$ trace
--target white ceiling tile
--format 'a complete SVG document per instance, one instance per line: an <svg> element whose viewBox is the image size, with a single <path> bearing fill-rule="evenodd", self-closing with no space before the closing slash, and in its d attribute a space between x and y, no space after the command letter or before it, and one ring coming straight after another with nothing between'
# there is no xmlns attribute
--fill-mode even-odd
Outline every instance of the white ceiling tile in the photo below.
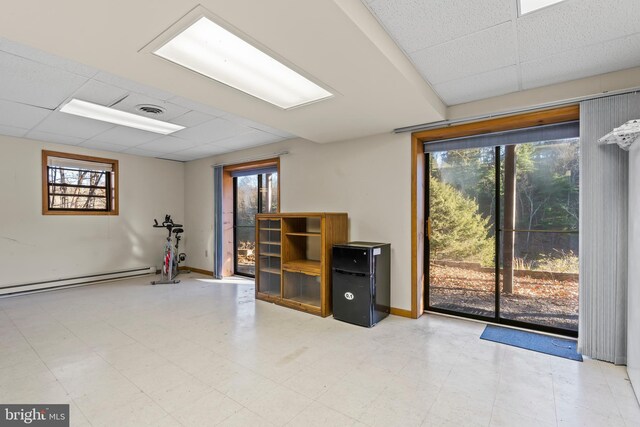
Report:
<svg viewBox="0 0 640 427"><path fill-rule="evenodd" d="M116 76L112 74L101 71L94 76L94 79L105 83L119 87L128 91L148 96L149 97L165 101L175 96L175 95L169 93L149 86Z"/></svg>
<svg viewBox="0 0 640 427"><path fill-rule="evenodd" d="M198 111L193 111L193 110L173 119L169 120L172 123L178 124L187 127L192 127L197 126L203 123L214 119L215 117L211 115Z"/></svg>
<svg viewBox="0 0 640 427"><path fill-rule="evenodd" d="M33 129L37 131L46 132L61 135L71 136L84 139L89 139L115 126L114 125L104 122L55 111L50 114L50 115Z"/></svg>
<svg viewBox="0 0 640 427"><path fill-rule="evenodd" d="M296 136L285 131L274 128L236 115L230 114L226 114L223 118L229 121L245 127L262 131L266 132L286 138L291 138Z"/></svg>
<svg viewBox="0 0 640 427"><path fill-rule="evenodd" d="M468 34L511 20L515 14L516 0L488 0L480 1L458 0L389 0L372 2L369 6L390 35L408 54L421 49L443 43Z"/></svg>
<svg viewBox="0 0 640 427"><path fill-rule="evenodd" d="M27 129L23 129L11 126L3 125L0 124L0 134L3 135L17 137L23 137L27 134L28 130Z"/></svg>
<svg viewBox="0 0 640 427"><path fill-rule="evenodd" d="M627 35L640 32L640 0L617 0L613 2L597 0L589 0L573 1L569 0L531 14L524 15L517 20L517 27L520 59L524 62L577 48L591 45Z"/></svg>
<svg viewBox="0 0 640 427"><path fill-rule="evenodd" d="M197 157L193 155L188 155L177 153L169 153L158 156L158 158L166 160L170 160L182 162L186 162L188 161L195 160L199 157Z"/></svg>
<svg viewBox="0 0 640 427"><path fill-rule="evenodd" d="M411 58L422 75L432 84L436 84L517 64L517 53L514 27L512 22L507 22L488 29L435 46L412 53ZM466 65L461 67L461 57Z"/></svg>
<svg viewBox="0 0 640 427"><path fill-rule="evenodd" d="M212 143L227 138L245 133L252 132L251 128L233 123L225 119L218 118L194 127L189 128L179 131L174 134L177 137L186 139L195 143L194 145L199 144Z"/></svg>
<svg viewBox="0 0 640 427"><path fill-rule="evenodd" d="M55 55L14 42L4 38L0 37L0 50L9 53L44 64L46 64L74 74L89 78L93 76L98 72L95 68L73 61L65 59Z"/></svg>
<svg viewBox="0 0 640 427"><path fill-rule="evenodd" d="M105 151L117 152L121 152L126 150L131 147L129 147L116 144L98 141L92 140L88 140L79 145L82 147L88 148Z"/></svg>
<svg viewBox="0 0 640 427"><path fill-rule="evenodd" d="M640 55L629 55L629 52L640 52L640 34L635 36L627 37L570 51L522 64L522 77L523 89L527 89L549 85L569 80L640 66Z"/></svg>
<svg viewBox="0 0 640 427"><path fill-rule="evenodd" d="M171 98L170 97L169 101L176 104L184 107L190 110L193 110L205 113L215 117L220 117L225 115L229 113L211 106L200 103L192 100L177 96L175 96Z"/></svg>
<svg viewBox="0 0 640 427"><path fill-rule="evenodd" d="M143 150L150 151L166 153L170 153L183 150L194 147L196 145L192 142L186 140L171 136L164 136L151 142L135 147Z"/></svg>
<svg viewBox="0 0 640 427"><path fill-rule="evenodd" d="M105 106L109 106L129 93L126 90L94 80L90 80L76 91L71 97Z"/></svg>
<svg viewBox="0 0 640 427"><path fill-rule="evenodd" d="M517 66L511 66L505 68L467 77L433 86L436 91L447 104L453 105L510 93L518 90L518 79Z"/></svg>
<svg viewBox="0 0 640 427"><path fill-rule="evenodd" d="M140 156L151 157L156 157L163 154L163 152L159 151L155 151L143 150L136 147L132 148L129 148L123 151L123 153Z"/></svg>
<svg viewBox="0 0 640 427"><path fill-rule="evenodd" d="M247 148L255 146L268 144L280 141L285 139L279 136L260 131L254 130L252 132L228 138L218 141L214 144L219 147L228 149L229 151L233 151L239 149Z"/></svg>
<svg viewBox="0 0 640 427"><path fill-rule="evenodd" d="M173 153L188 156L192 156L195 158L202 158L220 154L230 151L228 149L211 144L205 144L199 146Z"/></svg>
<svg viewBox="0 0 640 427"><path fill-rule="evenodd" d="M85 141L85 138L80 138L67 135L60 135L51 133L32 130L27 133L26 137L32 139L40 141L48 142L57 143L68 145L78 145Z"/></svg>
<svg viewBox="0 0 640 427"><path fill-rule="evenodd" d="M122 126L116 126L91 138L91 140L116 144L129 147L133 147L159 138L163 135L160 134L141 130Z"/></svg>
<svg viewBox="0 0 640 427"><path fill-rule="evenodd" d="M123 111L144 116L163 121L168 121L184 114L189 111L189 109L170 102L133 92L130 92L128 96L113 106L113 108ZM144 114L136 108L140 105L153 105L161 108L165 111L159 115L149 114Z"/></svg>
<svg viewBox="0 0 640 427"><path fill-rule="evenodd" d="M0 98L50 109L55 109L74 92L88 80L83 77L46 65L4 52L0 52Z"/></svg>
<svg viewBox="0 0 640 427"><path fill-rule="evenodd" d="M25 129L30 129L39 123L48 116L51 112L50 110L9 101L0 100L0 125L10 126Z"/></svg>

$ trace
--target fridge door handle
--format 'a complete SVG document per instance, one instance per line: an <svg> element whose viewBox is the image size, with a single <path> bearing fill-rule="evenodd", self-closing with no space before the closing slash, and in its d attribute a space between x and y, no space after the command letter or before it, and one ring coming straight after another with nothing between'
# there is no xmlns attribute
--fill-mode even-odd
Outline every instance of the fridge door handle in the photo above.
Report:
<svg viewBox="0 0 640 427"><path fill-rule="evenodd" d="M346 270L338 269L334 268L334 270L336 273L348 275L363 277L367 275L365 273L348 271Z"/></svg>

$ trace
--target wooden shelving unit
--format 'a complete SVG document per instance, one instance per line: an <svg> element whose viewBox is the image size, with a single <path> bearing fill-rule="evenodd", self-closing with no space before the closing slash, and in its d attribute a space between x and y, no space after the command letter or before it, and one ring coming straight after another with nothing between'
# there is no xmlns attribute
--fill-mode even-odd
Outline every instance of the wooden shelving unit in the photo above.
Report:
<svg viewBox="0 0 640 427"><path fill-rule="evenodd" d="M346 213L281 213L277 214L256 214L256 298L325 317L331 315L331 266L332 244L346 243L348 231L348 217Z"/></svg>

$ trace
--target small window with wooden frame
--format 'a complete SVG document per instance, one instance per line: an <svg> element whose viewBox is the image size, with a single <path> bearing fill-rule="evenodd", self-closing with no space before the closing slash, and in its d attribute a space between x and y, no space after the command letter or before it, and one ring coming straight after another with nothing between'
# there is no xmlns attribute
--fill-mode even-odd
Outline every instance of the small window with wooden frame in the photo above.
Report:
<svg viewBox="0 0 640 427"><path fill-rule="evenodd" d="M118 160L103 158L44 150L42 150L42 207L43 215L118 215Z"/></svg>

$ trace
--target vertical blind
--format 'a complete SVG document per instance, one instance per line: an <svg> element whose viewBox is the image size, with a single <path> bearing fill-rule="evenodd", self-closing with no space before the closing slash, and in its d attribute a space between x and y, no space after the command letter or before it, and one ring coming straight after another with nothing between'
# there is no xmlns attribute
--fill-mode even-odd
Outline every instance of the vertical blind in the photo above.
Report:
<svg viewBox="0 0 640 427"><path fill-rule="evenodd" d="M218 279L222 279L223 254L222 255L223 241L222 216L223 180L223 166L215 166L214 169L214 248L214 264L213 268L214 278Z"/></svg>
<svg viewBox="0 0 640 427"><path fill-rule="evenodd" d="M581 175L580 204L580 235L580 292L578 349L586 356L619 364L626 363L626 349L628 269L628 154L617 146L599 143L598 139L630 119L638 118L640 114L640 94L625 94L582 102L580 109L581 137L580 160Z"/></svg>

